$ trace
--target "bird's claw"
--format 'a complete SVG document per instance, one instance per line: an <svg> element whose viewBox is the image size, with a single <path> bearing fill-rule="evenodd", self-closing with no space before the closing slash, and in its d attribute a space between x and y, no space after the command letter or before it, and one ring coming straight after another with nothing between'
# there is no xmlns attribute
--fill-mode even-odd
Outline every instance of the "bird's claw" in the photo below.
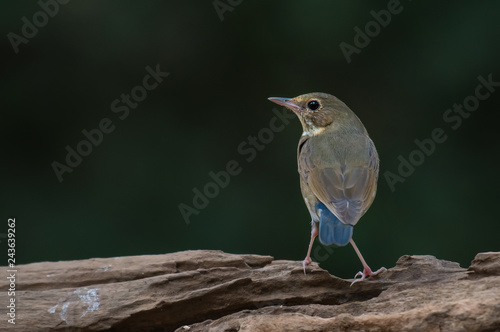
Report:
<svg viewBox="0 0 500 332"><path fill-rule="evenodd" d="M384 267L381 267L381 268L374 272L371 271L371 269L364 269L363 272L359 271L355 276L353 281L350 286L352 286L354 283L365 280L365 278L370 276L374 276L382 272L388 270ZM359 276L361 276L361 278L356 278Z"/></svg>
<svg viewBox="0 0 500 332"><path fill-rule="evenodd" d="M360 271L355 275L354 279L350 285L351 287L354 283L362 281L366 278L367 275ZM361 278L356 278L359 276L361 276Z"/></svg>
<svg viewBox="0 0 500 332"><path fill-rule="evenodd" d="M310 257L306 257L302 263L303 267L304 275L306 275L306 265L310 265L312 262L311 258Z"/></svg>

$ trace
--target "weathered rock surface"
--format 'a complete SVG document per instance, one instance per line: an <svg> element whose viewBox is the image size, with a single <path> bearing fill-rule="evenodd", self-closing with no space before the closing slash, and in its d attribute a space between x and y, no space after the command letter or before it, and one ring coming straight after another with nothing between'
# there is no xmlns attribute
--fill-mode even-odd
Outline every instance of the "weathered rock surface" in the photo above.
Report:
<svg viewBox="0 0 500 332"><path fill-rule="evenodd" d="M394 267L376 277L350 286L350 281L337 278L313 264L304 276L300 261L275 261L269 256L227 254L219 251L186 251L172 254L94 259L78 261L33 263L17 266L16 295L16 325L8 324L4 316L0 324L1 330L18 331L265 331L500 331L500 252L479 253L468 269L461 268L457 263L439 260L432 256L402 256ZM0 303L8 304L7 290L9 286L7 278L0 281Z"/></svg>

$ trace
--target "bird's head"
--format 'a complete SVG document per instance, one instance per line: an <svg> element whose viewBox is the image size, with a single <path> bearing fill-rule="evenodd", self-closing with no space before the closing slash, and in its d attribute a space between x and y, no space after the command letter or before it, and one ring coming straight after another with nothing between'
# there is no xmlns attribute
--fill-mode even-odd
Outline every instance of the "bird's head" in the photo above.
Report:
<svg viewBox="0 0 500 332"><path fill-rule="evenodd" d="M270 97L269 100L279 105L286 107L294 112L299 118L303 127L304 135L314 136L321 133L330 126L335 124L340 125L348 120L352 117L353 113L344 103L334 96L329 94L316 92L302 95L292 98Z"/></svg>

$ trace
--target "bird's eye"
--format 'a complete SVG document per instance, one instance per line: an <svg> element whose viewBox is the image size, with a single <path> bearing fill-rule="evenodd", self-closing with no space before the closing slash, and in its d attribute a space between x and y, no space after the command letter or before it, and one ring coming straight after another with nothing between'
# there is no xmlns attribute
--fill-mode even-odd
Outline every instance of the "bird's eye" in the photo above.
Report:
<svg viewBox="0 0 500 332"><path fill-rule="evenodd" d="M320 107L320 103L316 100L312 100L307 103L307 106L310 110L315 111Z"/></svg>

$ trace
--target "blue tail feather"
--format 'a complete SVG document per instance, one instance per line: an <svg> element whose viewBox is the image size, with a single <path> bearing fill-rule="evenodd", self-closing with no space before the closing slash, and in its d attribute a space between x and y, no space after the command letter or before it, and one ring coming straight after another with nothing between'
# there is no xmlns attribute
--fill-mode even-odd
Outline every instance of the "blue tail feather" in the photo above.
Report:
<svg viewBox="0 0 500 332"><path fill-rule="evenodd" d="M348 244L352 236L353 230L353 226L344 224L322 203L320 202L315 206L320 216L319 235L319 239L321 243L325 245L344 246Z"/></svg>

